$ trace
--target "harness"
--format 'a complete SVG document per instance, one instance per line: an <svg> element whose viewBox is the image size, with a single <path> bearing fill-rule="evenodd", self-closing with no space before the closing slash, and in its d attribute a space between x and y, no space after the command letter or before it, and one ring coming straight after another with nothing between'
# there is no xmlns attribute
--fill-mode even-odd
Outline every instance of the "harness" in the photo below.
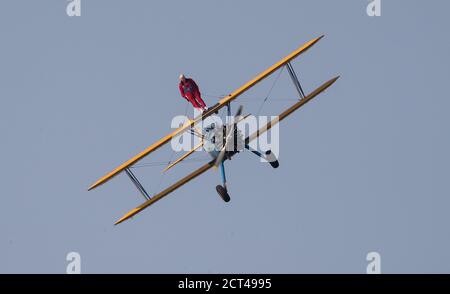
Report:
<svg viewBox="0 0 450 294"><path fill-rule="evenodd" d="M188 85L188 86L183 85L183 89L185 93L187 92L191 92L192 94L193 90L192 87Z"/></svg>
<svg viewBox="0 0 450 294"><path fill-rule="evenodd" d="M189 92L192 93L194 92L194 89L191 83L187 82L185 83L183 83L182 86L185 93Z"/></svg>

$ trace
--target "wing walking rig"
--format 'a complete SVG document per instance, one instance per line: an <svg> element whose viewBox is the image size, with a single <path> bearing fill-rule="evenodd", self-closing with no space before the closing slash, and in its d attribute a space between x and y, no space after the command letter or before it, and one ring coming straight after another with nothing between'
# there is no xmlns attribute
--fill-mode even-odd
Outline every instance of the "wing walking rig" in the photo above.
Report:
<svg viewBox="0 0 450 294"><path fill-rule="evenodd" d="M224 162L239 152L228 152L226 146L229 138L235 135L237 123L247 118L241 115L242 111L242 105L238 110L235 116L235 120L227 127L223 134L225 139L222 148L216 151L209 152L213 159L207 163L155 195L150 196L133 173L130 168L135 164L151 153L170 142L172 138L178 136L184 132L190 131L201 135L205 139L191 150L165 168L164 172L186 158L194 152L208 143L208 135L216 134L217 130L213 128L206 128L205 134L201 134L196 125L205 119L224 107L228 107L228 112L230 113L231 102L235 101L238 97L250 89L282 67L286 67L295 87L300 99L294 104L281 113L278 118L269 122L243 140L243 146L248 150L260 157L265 158L275 169L279 165L278 161L270 151L262 152L252 149L249 145L249 143L267 131L273 126L281 121L330 87L340 77L337 76L324 83L306 96L292 65L291 61L303 54L325 36L322 35L306 43L290 54L273 65L231 94L219 100L219 102L197 117L156 142L112 171L103 176L90 186L87 190L92 190L107 182L119 174L125 172L141 194L143 195L146 201L123 216L115 223L116 225L134 216L143 210L197 177L214 167L219 167L221 171L223 186L219 185L215 188L226 203L230 200L226 184Z"/></svg>

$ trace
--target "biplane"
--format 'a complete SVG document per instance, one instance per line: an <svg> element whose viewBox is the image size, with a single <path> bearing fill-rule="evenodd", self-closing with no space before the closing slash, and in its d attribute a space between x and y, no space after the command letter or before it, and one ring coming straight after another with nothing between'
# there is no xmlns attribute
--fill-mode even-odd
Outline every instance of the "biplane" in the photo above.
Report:
<svg viewBox="0 0 450 294"><path fill-rule="evenodd" d="M270 150L260 151L250 147L249 143L257 138L310 101L331 86L340 77L337 76L326 82L307 95L305 94L291 62L309 49L325 36L322 35L306 43L293 52L270 67L247 83L230 94L222 98L214 105L187 123L181 126L168 135L164 137L104 176L91 185L88 190L94 189L107 182L124 171L145 199L145 202L128 212L115 223L116 225L132 217L207 171L214 167L220 169L222 185L216 187L217 192L225 202L230 201L225 174L224 162L228 160L245 149L264 159L275 169L279 166L278 160ZM240 105L233 119L224 126L208 125L201 131L197 126L207 118L227 106L228 114L231 115L231 104L240 96L282 67L286 68L291 78L298 95L298 101L284 111L275 119L271 120L247 137L237 140L237 124L247 117L242 115L243 109ZM222 135L220 148L210 148L208 152L212 157L210 161L155 195L149 195L137 178L131 170L135 164L151 153L165 145L184 132L196 133L202 138L201 142L181 157L168 165L163 171L166 171L206 145L217 145L214 139ZM234 141L234 147L229 149L229 141Z"/></svg>

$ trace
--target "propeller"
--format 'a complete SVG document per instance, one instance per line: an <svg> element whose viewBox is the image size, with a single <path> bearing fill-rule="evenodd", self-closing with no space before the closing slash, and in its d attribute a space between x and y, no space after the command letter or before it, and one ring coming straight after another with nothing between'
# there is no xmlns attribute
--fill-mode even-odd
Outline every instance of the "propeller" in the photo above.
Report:
<svg viewBox="0 0 450 294"><path fill-rule="evenodd" d="M227 131L227 132L223 146L219 154L216 158L216 160L213 167L217 168L223 160L224 157L226 153L226 147L228 146L228 142L237 126L237 123L241 120L237 119L237 118L241 116L243 110L243 106L241 105L240 105L236 113L236 114L233 118L232 127L230 127Z"/></svg>

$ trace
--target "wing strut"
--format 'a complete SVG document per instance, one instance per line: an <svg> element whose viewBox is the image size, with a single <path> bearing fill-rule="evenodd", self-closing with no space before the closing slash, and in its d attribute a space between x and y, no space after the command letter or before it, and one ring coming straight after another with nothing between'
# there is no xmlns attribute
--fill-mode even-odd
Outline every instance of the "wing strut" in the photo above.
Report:
<svg viewBox="0 0 450 294"><path fill-rule="evenodd" d="M126 220L135 215L146 208L159 200L177 189L193 179L199 176L214 166L214 161L210 161L210 162L204 165L185 177L180 180L159 193L139 206L130 211L121 218L114 224L116 225Z"/></svg>
<svg viewBox="0 0 450 294"><path fill-rule="evenodd" d="M128 175L130 179L136 187L146 200L150 200L151 198L139 181L129 168L125 168L125 171L127 175Z"/></svg>
<svg viewBox="0 0 450 294"><path fill-rule="evenodd" d="M305 95L301 85L293 68L291 63L287 61L286 66L293 82L300 97L300 99L304 99L305 97Z"/></svg>

